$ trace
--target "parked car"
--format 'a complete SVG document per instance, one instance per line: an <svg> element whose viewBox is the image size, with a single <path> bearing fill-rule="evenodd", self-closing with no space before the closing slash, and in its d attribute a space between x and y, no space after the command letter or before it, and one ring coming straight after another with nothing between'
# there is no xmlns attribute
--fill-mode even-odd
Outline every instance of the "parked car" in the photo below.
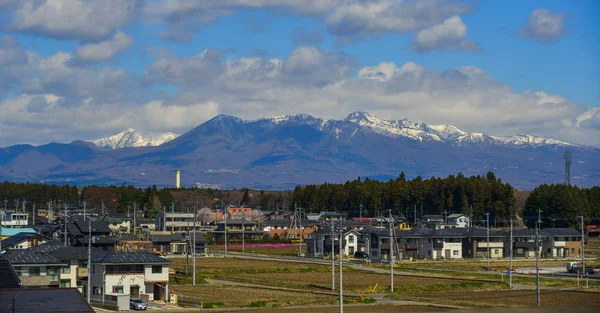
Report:
<svg viewBox="0 0 600 313"><path fill-rule="evenodd" d="M356 251L354 254L354 258L364 259L368 259L369 257L369 256L366 252L360 251Z"/></svg>
<svg viewBox="0 0 600 313"><path fill-rule="evenodd" d="M130 309L137 310L146 310L147 308L147 304L145 303L140 299L131 299L130 302Z"/></svg>

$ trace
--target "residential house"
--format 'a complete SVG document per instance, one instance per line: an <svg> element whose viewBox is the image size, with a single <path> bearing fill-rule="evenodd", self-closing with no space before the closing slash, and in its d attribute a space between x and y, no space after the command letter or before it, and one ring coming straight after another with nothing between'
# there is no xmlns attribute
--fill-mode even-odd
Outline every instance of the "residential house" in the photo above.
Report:
<svg viewBox="0 0 600 313"><path fill-rule="evenodd" d="M0 256L0 259L8 260L14 268L17 274L20 278L24 286L31 287L60 287L60 274L61 268L65 266L61 261L47 254L28 249L26 250L8 250Z"/></svg>
<svg viewBox="0 0 600 313"><path fill-rule="evenodd" d="M13 236L7 238L1 241L1 246L2 250L15 249L27 249L33 246L40 245L50 240L43 236L36 233L30 233L24 232L26 233L19 233Z"/></svg>
<svg viewBox="0 0 600 313"><path fill-rule="evenodd" d="M355 230L351 229L351 230L346 231L343 236L343 241L342 245L343 253L344 256L354 256L354 252L359 251L358 245L359 247L359 240L360 234Z"/></svg>
<svg viewBox="0 0 600 313"><path fill-rule="evenodd" d="M48 255L55 258L64 264L60 272L60 288L76 288L85 295L86 291L85 285L87 281L88 273L87 265L88 261L88 247L79 247L65 246L62 242L56 241L52 241L34 247L29 250L39 253ZM91 252L91 258L96 258L107 253L106 251L92 247Z"/></svg>
<svg viewBox="0 0 600 313"><path fill-rule="evenodd" d="M245 239L256 240L260 240L264 232L258 228L256 222L250 220L240 219L229 219L226 221L218 222L215 230L211 232L215 241L218 242L224 242L225 237L225 229L227 229L228 242L231 241L241 241L242 235L243 235Z"/></svg>
<svg viewBox="0 0 600 313"><path fill-rule="evenodd" d="M1 222L2 227L10 227L27 226L29 223L29 213L13 212L7 211L9 212L5 212Z"/></svg>
<svg viewBox="0 0 600 313"><path fill-rule="evenodd" d="M227 210L228 215L231 217L233 217L243 214L247 217L249 217L254 209L247 207L228 207Z"/></svg>
<svg viewBox="0 0 600 313"><path fill-rule="evenodd" d="M422 223L426 224L432 222L445 222L444 219L445 218L441 215L424 215L421 220L422 222Z"/></svg>
<svg viewBox="0 0 600 313"><path fill-rule="evenodd" d="M180 233L168 234L154 234L150 235L150 239L152 243L152 249L155 251L159 251L165 254L185 254L189 243L186 238L190 237L193 241L193 232L188 233L186 232L178 232ZM204 246L208 243L203 233L199 232L196 232L196 246ZM202 249L196 253L203 253L204 251Z"/></svg>
<svg viewBox="0 0 600 313"><path fill-rule="evenodd" d="M470 218L463 214L450 214L447 219L447 224L451 226L449 227L462 228L466 228L470 227Z"/></svg>
<svg viewBox="0 0 600 313"><path fill-rule="evenodd" d="M67 236L68 244L79 247L87 247L90 240L89 236L91 236L92 247L96 247L106 251L113 251L116 243L115 239L111 236L112 232L107 222L98 220L99 221L91 221L91 233L89 229L89 219L84 220L82 217L74 217L76 218L71 218L67 224Z"/></svg>
<svg viewBox="0 0 600 313"><path fill-rule="evenodd" d="M302 234L304 238L318 229L318 222L313 220L306 220L298 221L294 226L293 220L275 219L272 220L268 220L261 223L262 231L268 234L271 239L276 235L280 238L284 238L295 239L300 237L300 234Z"/></svg>
<svg viewBox="0 0 600 313"><path fill-rule="evenodd" d="M581 255L581 245L582 237L580 232L572 228L545 228L541 230L546 236L542 243L543 249L542 253L544 257L550 257L557 258L579 256Z"/></svg>
<svg viewBox="0 0 600 313"><path fill-rule="evenodd" d="M186 230L194 225L195 213L173 212L169 212L167 211L165 216L165 213L158 213L155 218L155 229L162 231L170 231L174 232Z"/></svg>
<svg viewBox="0 0 600 313"><path fill-rule="evenodd" d="M273 211L262 211L265 219L268 220L290 220L294 217L294 212L292 211L279 210L275 210ZM310 213L307 215L307 219L309 219L308 216ZM315 216L317 215L319 214L315 214Z"/></svg>
<svg viewBox="0 0 600 313"><path fill-rule="evenodd" d="M513 231L513 257L520 258L535 258L535 246L536 248L535 237L536 233L535 229L521 228L514 228ZM510 230L503 230L505 244L504 255L509 256L510 254ZM547 236L545 233L540 233L543 242ZM541 246L537 249L541 250Z"/></svg>
<svg viewBox="0 0 600 313"><path fill-rule="evenodd" d="M488 246L489 248L489 258L501 258L505 256L505 250L506 234L504 231L494 230L489 230L489 246L488 243L488 231L484 228L472 228L467 232L467 236L463 240L463 254L465 258L488 258Z"/></svg>
<svg viewBox="0 0 600 313"><path fill-rule="evenodd" d="M143 294L148 296L150 301L161 300L168 300L169 264L172 262L164 258L151 253L131 252L112 252L92 260L91 287L93 300L99 302L108 294L129 294L132 298L136 298Z"/></svg>
<svg viewBox="0 0 600 313"><path fill-rule="evenodd" d="M424 259L459 259L463 258L462 251L463 253L462 242L466 236L465 233L456 229L445 228L443 229L415 229L414 231L415 235L420 235L419 232L422 231L423 235L418 241L419 244L418 249L419 258Z"/></svg>
<svg viewBox="0 0 600 313"><path fill-rule="evenodd" d="M331 255L333 248L333 254L340 254L340 249L339 232L333 234L333 241L332 239L331 228L320 228L320 229L308 235L307 234L306 247L306 256L310 257L321 258ZM348 231L345 231L344 236L344 242L350 241L349 240L348 236L352 236L357 238L352 238L355 242L354 247L358 248L358 240L359 234L356 232L349 233ZM348 251L345 251L343 243L342 245L341 251L347 256Z"/></svg>
<svg viewBox="0 0 600 313"><path fill-rule="evenodd" d="M72 288L23 288L23 283L8 260L0 260L0 309L7 312L20 313L29 313L33 312L40 313L54 313L59 312L82 313L91 313L95 312L85 299L80 292Z"/></svg>
<svg viewBox="0 0 600 313"><path fill-rule="evenodd" d="M21 228L14 228L2 227L0 236L1 238L0 239L3 240L12 236L22 233L31 233L36 234L39 232L34 228L25 228L27 227Z"/></svg>
<svg viewBox="0 0 600 313"><path fill-rule="evenodd" d="M146 232L158 230L156 228L156 224L154 219L146 218L137 218L136 221L136 229L137 229L142 232Z"/></svg>

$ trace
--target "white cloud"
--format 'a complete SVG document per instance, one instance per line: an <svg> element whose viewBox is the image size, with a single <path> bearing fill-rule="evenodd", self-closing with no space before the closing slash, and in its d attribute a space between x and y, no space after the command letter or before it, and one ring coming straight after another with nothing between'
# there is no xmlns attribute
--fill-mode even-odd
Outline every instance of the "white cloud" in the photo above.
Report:
<svg viewBox="0 0 600 313"><path fill-rule="evenodd" d="M108 60L112 58L120 52L129 48L133 44L133 40L126 34L120 31L115 33L112 39L103 42L86 44L78 47L75 53L75 63L96 63Z"/></svg>
<svg viewBox="0 0 600 313"><path fill-rule="evenodd" d="M541 91L516 93L508 86L493 79L490 74L477 67L465 66L439 71L411 62L400 64L385 62L357 69L352 58L342 53L301 45L283 59L267 59L255 57L225 57L224 52L210 49L192 57L174 56L163 52L146 70L142 81L118 68L69 67L72 54L59 53L44 58L26 51L21 66L32 70L21 79L25 82L22 94L0 102L0 132L0 145L23 142L70 141L74 139L97 138L131 127L144 131L164 131L183 132L219 113L231 114L243 118L252 118L301 112L327 118L341 118L353 111L367 111L387 119L407 118L432 124L451 124L470 132L483 132L493 135L533 134L578 143L600 146L600 125L598 109L579 105L562 96ZM178 92L169 98L151 90L166 84L175 86ZM8 39L0 49L12 49L18 45Z"/></svg>
<svg viewBox="0 0 600 313"><path fill-rule="evenodd" d="M22 0L13 13L10 29L18 31L35 33L58 39L88 41L97 41L107 38L114 32L129 23L135 15L139 7L138 0L110 0L96 1L74 0Z"/></svg>
<svg viewBox="0 0 600 313"><path fill-rule="evenodd" d="M475 51L477 52L481 51L480 46L469 39L465 38L467 34L467 27L458 16L452 16L441 24L436 25L418 32L413 43L413 48L415 51L426 52L434 50L450 51L457 50Z"/></svg>
<svg viewBox="0 0 600 313"><path fill-rule="evenodd" d="M535 40L540 43L547 44L558 41L565 31L565 27L566 15L558 13L554 14L546 9L535 9L529 17L528 24L520 29L520 34L526 38Z"/></svg>

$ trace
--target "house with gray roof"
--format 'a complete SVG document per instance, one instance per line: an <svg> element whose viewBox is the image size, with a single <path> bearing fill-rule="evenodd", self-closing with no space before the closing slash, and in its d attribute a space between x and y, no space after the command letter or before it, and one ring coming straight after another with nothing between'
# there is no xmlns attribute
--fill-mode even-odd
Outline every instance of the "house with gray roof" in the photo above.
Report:
<svg viewBox="0 0 600 313"><path fill-rule="evenodd" d="M60 287L60 272L62 267L65 267L64 263L57 259L46 253L34 251L30 249L24 250L8 250L0 256L0 260L8 260L16 271L24 286L31 287Z"/></svg>
<svg viewBox="0 0 600 313"><path fill-rule="evenodd" d="M151 301L168 299L169 265L172 262L165 258L151 253L141 252L111 252L92 260L91 284L93 301L102 302L106 295L115 294L128 294L133 298L137 298L141 295L147 295Z"/></svg>

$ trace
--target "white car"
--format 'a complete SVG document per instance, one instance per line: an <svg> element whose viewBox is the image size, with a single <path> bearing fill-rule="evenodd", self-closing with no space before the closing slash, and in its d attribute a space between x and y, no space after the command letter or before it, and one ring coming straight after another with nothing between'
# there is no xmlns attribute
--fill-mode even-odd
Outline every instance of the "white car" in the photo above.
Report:
<svg viewBox="0 0 600 313"><path fill-rule="evenodd" d="M147 304L145 303L140 299L131 299L130 302L130 309L137 310L146 310L147 308Z"/></svg>

